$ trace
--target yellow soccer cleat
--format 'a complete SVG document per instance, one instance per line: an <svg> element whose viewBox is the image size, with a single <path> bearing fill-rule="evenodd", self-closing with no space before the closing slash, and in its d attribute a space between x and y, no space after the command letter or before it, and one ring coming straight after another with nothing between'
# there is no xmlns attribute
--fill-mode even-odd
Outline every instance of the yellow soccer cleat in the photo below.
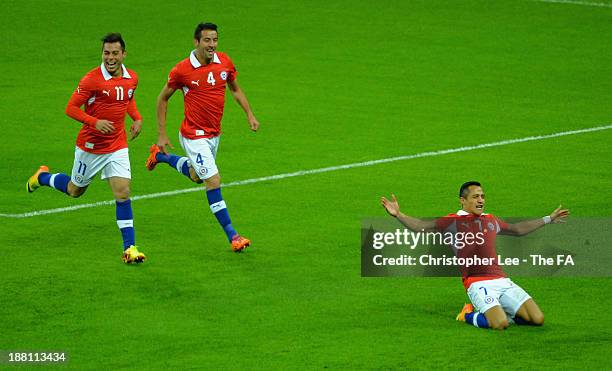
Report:
<svg viewBox="0 0 612 371"><path fill-rule="evenodd" d="M41 186L38 180L39 175L44 172L48 173L49 172L49 168L47 166L43 165L39 167L39 168L28 180L26 183L26 188L29 193L31 193Z"/></svg>
<svg viewBox="0 0 612 371"><path fill-rule="evenodd" d="M233 237L231 243L233 252L240 252L249 246L250 246L251 242L250 240L241 236L237 234Z"/></svg>
<svg viewBox="0 0 612 371"><path fill-rule="evenodd" d="M465 315L468 313L472 313L474 310L473 305L469 303L464 305L460 313L456 316L456 320L458 321L465 322Z"/></svg>
<svg viewBox="0 0 612 371"><path fill-rule="evenodd" d="M143 263L146 258L146 257L143 253L139 252L136 246L133 245L126 249L123 254L122 257L123 262L127 264L137 263Z"/></svg>

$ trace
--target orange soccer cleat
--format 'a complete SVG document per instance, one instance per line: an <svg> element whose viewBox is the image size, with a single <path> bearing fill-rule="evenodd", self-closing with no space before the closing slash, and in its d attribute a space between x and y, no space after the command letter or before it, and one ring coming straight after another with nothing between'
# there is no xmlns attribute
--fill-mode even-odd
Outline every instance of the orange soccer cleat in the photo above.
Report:
<svg viewBox="0 0 612 371"><path fill-rule="evenodd" d="M160 152L160 148L155 144L153 144L150 148L150 154L147 159L146 163L146 167L150 172L154 169L158 162L156 158L156 154Z"/></svg>
<svg viewBox="0 0 612 371"><path fill-rule="evenodd" d="M29 193L31 193L41 186L38 180L39 175L44 172L48 173L49 172L49 168L47 166L43 165L39 167L39 168L28 180L26 183L26 188Z"/></svg>
<svg viewBox="0 0 612 371"><path fill-rule="evenodd" d="M246 247L250 246L251 242L250 240L241 236L237 234L233 237L231 243L233 252L240 252L246 248Z"/></svg>
<svg viewBox="0 0 612 371"><path fill-rule="evenodd" d="M465 315L468 313L472 313L474 310L473 305L470 303L464 305L460 313L456 316L456 320L458 321L465 322Z"/></svg>

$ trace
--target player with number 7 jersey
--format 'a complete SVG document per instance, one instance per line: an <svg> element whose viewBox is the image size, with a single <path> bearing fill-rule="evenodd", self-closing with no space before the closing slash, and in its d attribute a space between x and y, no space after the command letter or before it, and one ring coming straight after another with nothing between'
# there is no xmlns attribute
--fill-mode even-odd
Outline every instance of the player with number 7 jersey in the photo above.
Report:
<svg viewBox="0 0 612 371"><path fill-rule="evenodd" d="M524 236L550 223L563 223L569 214L568 209L562 209L561 205L550 214L544 217L515 223L507 223L492 215L484 213L485 195L479 182L469 181L461 185L459 192L459 198L462 208L457 212L435 220L422 220L402 213L398 202L393 194L391 201L382 196L381 203L388 213L413 232L438 233L453 236L450 245L457 257L467 259L472 258L476 264L459 263L463 283L471 302L465 305L455 319L481 328L506 329L511 323L542 326L544 320L544 316L538 305L525 290L507 278L500 266L495 245L497 236L501 234L516 236Z"/></svg>

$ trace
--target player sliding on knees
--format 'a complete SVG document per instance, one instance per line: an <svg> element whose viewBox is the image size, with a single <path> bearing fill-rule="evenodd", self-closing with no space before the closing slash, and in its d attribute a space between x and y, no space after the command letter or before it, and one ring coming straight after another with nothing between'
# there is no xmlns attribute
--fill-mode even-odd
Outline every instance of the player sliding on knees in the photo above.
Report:
<svg viewBox="0 0 612 371"><path fill-rule="evenodd" d="M533 299L520 287L508 279L498 264L495 243L497 234L517 236L524 236L549 223L563 223L570 212L560 206L549 215L542 218L511 224L504 222L493 215L484 213L485 195L479 182L472 181L464 183L460 188L459 196L462 207L456 214L450 214L445 217L430 221L425 221L403 214L394 195L391 200L381 197L381 203L388 213L412 231L431 231L459 233L482 233L484 242L469 244L460 249L451 246L458 257L476 257L492 259L495 264L465 267L461 266L463 284L472 304L466 304L455 319L480 328L506 329L510 323L537 325L543 325L544 315Z"/></svg>
<svg viewBox="0 0 612 371"><path fill-rule="evenodd" d="M210 208L226 234L234 252L239 252L249 246L251 241L237 233L233 226L221 193L221 178L215 161L221 133L220 127L224 109L226 86L230 90L234 98L246 113L250 129L255 132L259 127L259 123L252 112L247 99L236 80L236 68L227 55L217 51L218 36L217 25L210 23L201 23L195 28L194 41L195 48L188 57L177 64L170 72L168 80L157 99L158 139L157 144L152 144L146 164L147 170L153 170L159 162L165 163L196 183L205 183L207 200ZM184 118L180 129L179 140L187 156L182 157L169 153L169 149L173 149L166 132L166 121L168 101L178 88L182 91L184 98Z"/></svg>
<svg viewBox="0 0 612 371"><path fill-rule="evenodd" d="M111 32L102 39L102 64L89 72L82 78L76 90L72 95L66 109L66 115L84 124L77 137L74 162L71 176L61 173L50 173L46 165L41 166L36 173L29 178L26 185L27 191L31 193L41 186L51 187L72 197L81 197L97 173L102 172L101 179L107 179L116 200L116 219L123 238L123 251L122 260L127 264L143 262L147 257L136 248L130 193L130 182L131 176L124 120L127 112L134 121L130 129L132 139L136 138L141 130L142 118L136 107L134 95L138 82L138 78L135 72L125 67L123 61L126 55L125 43L120 34ZM79 108L85 104L85 111Z"/></svg>

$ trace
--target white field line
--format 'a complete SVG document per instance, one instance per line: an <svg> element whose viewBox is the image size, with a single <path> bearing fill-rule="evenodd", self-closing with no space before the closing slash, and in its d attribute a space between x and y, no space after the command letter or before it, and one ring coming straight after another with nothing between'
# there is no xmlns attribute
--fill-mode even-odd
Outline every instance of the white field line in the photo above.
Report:
<svg viewBox="0 0 612 371"><path fill-rule="evenodd" d="M533 1L549 3L568 4L578 5L582 6L599 7L612 8L612 3L591 2L574 0L533 0Z"/></svg>
<svg viewBox="0 0 612 371"><path fill-rule="evenodd" d="M561 132L550 134L511 139L476 145L433 151L355 163L308 170L302 170L294 172L274 175L231 182L223 185L223 187L229 187L301 176L354 168L370 166L379 164L425 157L430 157L444 155L454 153L471 151L486 148L502 146L519 143L542 140L558 137L573 135L612 129L612 125L607 125L595 127ZM0 217L11 218L26 218L30 217L64 212L82 209L114 204L115 200L109 200L60 208L40 210L17 214L6 214L0 213ZM199 191L204 191L203 186L184 189L134 196L130 198L135 201L145 199L158 198L180 194Z"/></svg>

